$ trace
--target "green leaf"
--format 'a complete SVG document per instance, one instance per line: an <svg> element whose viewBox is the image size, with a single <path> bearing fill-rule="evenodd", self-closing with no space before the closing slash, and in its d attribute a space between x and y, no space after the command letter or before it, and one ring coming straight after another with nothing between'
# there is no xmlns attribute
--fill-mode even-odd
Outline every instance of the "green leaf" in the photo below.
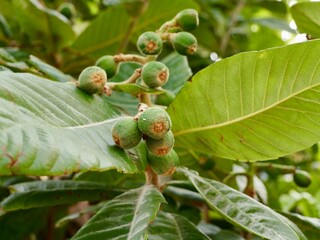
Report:
<svg viewBox="0 0 320 240"><path fill-rule="evenodd" d="M68 180L60 181L38 181L23 183L12 185L10 187L12 194L1 202L1 207L6 211L11 211L20 209L24 209L47 206L58 205L72 203L86 200L91 201L106 200L114 197L122 192L121 190L110 190L106 184L82 181L76 181Z"/></svg>
<svg viewBox="0 0 320 240"><path fill-rule="evenodd" d="M28 63L34 67L38 70L42 72L51 79L56 81L65 82L71 81L74 80L72 76L68 75L65 74L58 69L44 62L38 58L34 56L30 55L30 59L29 59Z"/></svg>
<svg viewBox="0 0 320 240"><path fill-rule="evenodd" d="M58 228L60 228L66 226L72 221L73 221L83 216L84 215L88 214L88 213L92 215L99 211L106 203L107 202L100 202L99 204L93 205L89 205L89 207L84 208L77 212L72 213L67 215L60 219L55 223L55 227Z"/></svg>
<svg viewBox="0 0 320 240"><path fill-rule="evenodd" d="M289 26L288 22L282 19L273 17L268 17L266 18L253 18L252 21L253 23L257 23L257 24L265 26L272 29L280 30L284 30L294 34L297 32Z"/></svg>
<svg viewBox="0 0 320 240"><path fill-rule="evenodd" d="M134 173L137 169L132 159L137 157L115 146L111 134L112 125L119 119L119 112L106 102L104 97L100 97L96 95L89 95L69 84L50 81L28 74L6 72L0 72L0 154L1 158L0 165L0 175L18 174L37 175L60 175L77 171L117 169L119 171Z"/></svg>
<svg viewBox="0 0 320 240"><path fill-rule="evenodd" d="M113 7L115 8L110 8L103 12L94 20L91 23L85 30L77 39L73 44L72 47L80 51L85 55L90 55L96 58L107 54L110 55L116 54L121 41L125 34L125 30L129 27L129 17L124 9L120 7Z"/></svg>
<svg viewBox="0 0 320 240"><path fill-rule="evenodd" d="M210 239L193 224L189 220L182 216L175 214L167 213L163 212L159 212L157 217L152 224L148 227L148 239L151 240L196 240L194 239L200 240L204 239L206 240Z"/></svg>
<svg viewBox="0 0 320 240"><path fill-rule="evenodd" d="M47 48L51 50L56 49L60 49L63 47L71 44L75 37L75 34L68 20L62 15L58 12L47 8L42 5L39 0L13 0L14 10L14 15L25 33L29 36L31 40L40 40L44 42Z"/></svg>
<svg viewBox="0 0 320 240"><path fill-rule="evenodd" d="M293 229L278 216L278 214L271 209L260 203L250 197L227 186L219 182L209 179L200 177L196 172L184 168L180 168L179 171L189 178L190 180L212 209L216 210L225 220L247 231L267 239L296 240L300 239Z"/></svg>
<svg viewBox="0 0 320 240"><path fill-rule="evenodd" d="M135 96L137 96L141 93L146 93L159 94L164 92L163 90L155 88L156 89L145 87L140 85L134 84L128 84L122 83L124 84L118 84L113 86L113 90L120 92L124 92L129 93Z"/></svg>
<svg viewBox="0 0 320 240"><path fill-rule="evenodd" d="M231 231L222 229L215 225L208 223L200 222L202 223L198 224L198 228L199 228L207 235L212 239L217 240L245 240L243 237L236 233Z"/></svg>
<svg viewBox="0 0 320 240"><path fill-rule="evenodd" d="M25 240L29 238L25 238L33 233L37 233L40 230L46 226L47 220L48 209L44 208L37 209L25 210L10 212L0 216L0 239L11 240Z"/></svg>
<svg viewBox="0 0 320 240"><path fill-rule="evenodd" d="M164 189L163 193L174 198L179 200L179 202L204 202L204 200L200 194L196 192L186 189L172 186L168 186Z"/></svg>
<svg viewBox="0 0 320 240"><path fill-rule="evenodd" d="M311 35L312 37L319 38L320 36L320 17L319 13L320 9L320 2L302 2L304 3L299 3L292 6L291 8L291 12L292 16L295 21L299 31L302 33L306 33Z"/></svg>
<svg viewBox="0 0 320 240"><path fill-rule="evenodd" d="M280 214L277 215L283 220L284 224L285 222L288 226L292 227L291 228L297 235L300 240L308 240L304 234L298 227L298 226L287 218Z"/></svg>
<svg viewBox="0 0 320 240"><path fill-rule="evenodd" d="M282 212L280 213L289 219L297 225L306 236L308 240L317 240L319 239L320 231L320 219L303 216L299 214L287 212Z"/></svg>
<svg viewBox="0 0 320 240"><path fill-rule="evenodd" d="M176 147L196 150L200 152L212 154L219 157L238 160L251 161L272 159L304 149L319 141L320 137L320 110L319 106L320 102L319 94L320 90L320 67L318 55L320 48L320 42L316 40L298 44L255 52L250 52L239 54L215 63L201 71L184 87L168 109L172 121Z"/></svg>
<svg viewBox="0 0 320 240"><path fill-rule="evenodd" d="M146 185L140 188L131 190L117 197L113 200L109 202L87 223L86 223L72 239L73 240L90 240L95 239L95 240L118 239L145 239L146 234L146 230L149 224L155 217L159 209L161 203L165 202L165 200L160 192L154 187L150 185Z"/></svg>
<svg viewBox="0 0 320 240"><path fill-rule="evenodd" d="M170 74L169 77L168 82L162 87L176 94L178 93L192 75L192 72L189 66L187 57L185 56L179 55L178 53L174 52L164 58L162 61L169 69Z"/></svg>

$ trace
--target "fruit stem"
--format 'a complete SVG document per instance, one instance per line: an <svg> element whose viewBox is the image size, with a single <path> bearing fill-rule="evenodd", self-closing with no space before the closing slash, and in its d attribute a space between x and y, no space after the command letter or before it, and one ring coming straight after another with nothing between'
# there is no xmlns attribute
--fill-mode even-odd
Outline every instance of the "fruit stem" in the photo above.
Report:
<svg viewBox="0 0 320 240"><path fill-rule="evenodd" d="M123 84L136 83L136 82L141 75L141 72L142 68L139 68L135 69L134 73L126 80L120 83Z"/></svg>
<svg viewBox="0 0 320 240"><path fill-rule="evenodd" d="M232 35L233 28L234 28L237 22L237 20L238 16L245 5L246 4L246 0L239 0L232 13L231 14L231 18L229 26L221 41L219 49L221 53L223 56L227 48L229 42Z"/></svg>
<svg viewBox="0 0 320 240"><path fill-rule="evenodd" d="M247 177L247 185L245 189L244 188L244 193L253 198L255 193L254 186L254 181L255 171L254 164L252 163L248 163L248 167L249 167L246 175Z"/></svg>
<svg viewBox="0 0 320 240"><path fill-rule="evenodd" d="M164 33L168 32L168 30L172 28L177 27L177 24L175 19L173 19L171 20L166 22L156 31L157 33L162 35Z"/></svg>
<svg viewBox="0 0 320 240"><path fill-rule="evenodd" d="M171 37L172 39L173 34L171 33L162 33L160 36L163 41L170 41Z"/></svg>
<svg viewBox="0 0 320 240"><path fill-rule="evenodd" d="M118 52L122 52L127 46L130 40L132 34L137 24L140 17L145 11L147 8L148 4L148 0L144 0L143 3L143 5L141 7L131 19L129 25L125 34L124 37L123 37L118 49Z"/></svg>
<svg viewBox="0 0 320 240"><path fill-rule="evenodd" d="M149 58L134 54L123 54L121 53L117 55L114 55L114 61L118 63L121 62L135 62L139 63L144 64L148 62L148 59Z"/></svg>
<svg viewBox="0 0 320 240"><path fill-rule="evenodd" d="M105 84L104 89L103 91L106 95L111 96L113 89L115 86L125 84L136 83L136 82L141 75L141 68L139 68L134 71L134 72L128 79L122 82L109 82Z"/></svg>
<svg viewBox="0 0 320 240"><path fill-rule="evenodd" d="M238 176L248 176L247 172L232 172L226 176L223 180L222 182L226 184L227 183L234 178Z"/></svg>
<svg viewBox="0 0 320 240"><path fill-rule="evenodd" d="M279 164L267 163L256 163L255 165L255 169L258 170L278 170L280 174L287 174L294 173L296 171L296 167L294 166L288 166Z"/></svg>
<svg viewBox="0 0 320 240"><path fill-rule="evenodd" d="M148 93L142 93L139 95L140 101L140 103L144 103L148 105L149 107L153 105L152 104L150 96Z"/></svg>
<svg viewBox="0 0 320 240"><path fill-rule="evenodd" d="M151 168L150 165L147 165L145 172L146 179L146 183L149 184L151 184L158 188L160 191L160 188L158 176Z"/></svg>
<svg viewBox="0 0 320 240"><path fill-rule="evenodd" d="M147 184L153 184L157 189L161 190L160 188L158 176L152 169L149 164L148 164L145 171L146 181ZM145 107L146 109L146 104L148 107L152 106L152 104L151 100L150 95L145 93L141 93L139 97L140 97L140 103L142 103L138 106L144 109ZM138 109L141 110L143 109Z"/></svg>

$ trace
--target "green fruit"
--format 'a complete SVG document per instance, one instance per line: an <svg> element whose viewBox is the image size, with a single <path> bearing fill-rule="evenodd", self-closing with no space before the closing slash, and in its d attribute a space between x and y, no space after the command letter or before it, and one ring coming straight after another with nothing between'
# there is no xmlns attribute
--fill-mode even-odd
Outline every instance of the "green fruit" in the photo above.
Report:
<svg viewBox="0 0 320 240"><path fill-rule="evenodd" d="M113 126L112 131L112 136L115 143L120 147L124 149L134 148L137 144L138 145L141 140L142 136L142 134L139 130L137 122L131 117L125 117L120 120Z"/></svg>
<svg viewBox="0 0 320 240"><path fill-rule="evenodd" d="M150 138L147 138L146 140L146 144L149 151L152 155L159 156L163 156L169 153L172 149L174 145L174 136L172 132L173 131L169 131L164 137L158 140Z"/></svg>
<svg viewBox="0 0 320 240"><path fill-rule="evenodd" d="M294 174L293 173L293 178L296 185L304 188L308 187L311 183L311 176L307 172L299 170L296 170Z"/></svg>
<svg viewBox="0 0 320 240"><path fill-rule="evenodd" d="M95 65L105 70L106 73L108 78L112 78L118 71L118 62L117 64L114 60L114 57L110 55L107 55L103 56L96 61Z"/></svg>
<svg viewBox="0 0 320 240"><path fill-rule="evenodd" d="M148 31L149 32L144 32L138 39L137 43L137 47L140 52L145 55L157 55L161 52L163 44L162 40L160 36L154 32Z"/></svg>
<svg viewBox="0 0 320 240"><path fill-rule="evenodd" d="M175 96L172 92L168 91L165 91L164 93L157 95L156 94L155 104L159 105L168 106L170 105L173 100L174 100Z"/></svg>
<svg viewBox="0 0 320 240"><path fill-rule="evenodd" d="M179 54L184 55L191 55L195 53L197 49L197 40L191 33L185 32L179 32L171 35L170 40L174 48Z"/></svg>
<svg viewBox="0 0 320 240"><path fill-rule="evenodd" d="M193 9L185 9L178 13L175 17L176 22L179 27L180 27L184 30L189 31L195 29L199 24L199 20L197 11Z"/></svg>
<svg viewBox="0 0 320 240"><path fill-rule="evenodd" d="M76 11L74 5L70 3L63 3L59 6L58 11L67 18L70 19L75 15Z"/></svg>
<svg viewBox="0 0 320 240"><path fill-rule="evenodd" d="M155 88L163 85L168 81L169 75L169 71L168 67L164 64L160 62L154 61L150 62L149 62L143 66L142 70L141 75L142 80L151 88Z"/></svg>
<svg viewBox="0 0 320 240"><path fill-rule="evenodd" d="M143 112L141 114L138 119L138 126L141 132L149 137L154 139L158 139L158 140L164 137L170 129L171 127L171 122L170 117L167 112L163 109L159 107L149 107Z"/></svg>
<svg viewBox="0 0 320 240"><path fill-rule="evenodd" d="M148 156L148 162L155 173L159 175L172 175L175 171L176 169L179 165L179 158L175 151L173 150L171 150L167 155L163 156L155 156L149 153Z"/></svg>
<svg viewBox="0 0 320 240"><path fill-rule="evenodd" d="M81 72L81 73L79 77L78 86L79 88L89 94L92 94L102 92L103 88L107 81L107 77L105 72L102 68L95 66L91 66L86 68Z"/></svg>

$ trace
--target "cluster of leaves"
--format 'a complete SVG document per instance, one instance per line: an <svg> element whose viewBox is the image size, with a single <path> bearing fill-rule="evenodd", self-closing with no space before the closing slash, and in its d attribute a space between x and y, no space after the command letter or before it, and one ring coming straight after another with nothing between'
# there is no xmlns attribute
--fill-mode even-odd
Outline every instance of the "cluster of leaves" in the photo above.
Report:
<svg viewBox="0 0 320 240"><path fill-rule="evenodd" d="M320 138L319 116L320 68L318 57L320 40L316 40L253 52L243 52L285 45L280 30L297 34L288 23L293 18L300 32L315 38L320 36L319 3L304 2L293 5L284 2L255 0L245 1L167 0L72 1L74 8L69 15L62 12L62 0L41 1L35 0L2 0L0 4L0 193L1 201L0 238L9 240L30 239L144 239L285 239L291 240L318 239L320 228L319 154L317 142ZM200 16L200 27L192 32L198 39L199 49L193 57L185 57L172 52L171 45L165 45L159 59L168 66L171 74L168 83L160 91L120 84L110 96L87 94L67 82L75 81L82 69L93 64L101 56L137 51L135 44L140 34L146 31L154 30L185 8L198 9ZM136 114L139 94L158 94L168 90L175 98L167 110L172 120L172 130L175 136L175 150L180 158L181 166L172 178L161 178L162 188L145 184L144 172L147 162L145 148L140 145L126 151L115 146L111 134L112 125L125 114ZM119 82L130 77L138 66L134 63L121 63L119 72L110 81ZM307 177L306 171L311 175L312 183L306 190L298 186L308 186L308 181L294 183L294 174L299 173ZM209 57L213 53L224 59L213 64Z"/></svg>

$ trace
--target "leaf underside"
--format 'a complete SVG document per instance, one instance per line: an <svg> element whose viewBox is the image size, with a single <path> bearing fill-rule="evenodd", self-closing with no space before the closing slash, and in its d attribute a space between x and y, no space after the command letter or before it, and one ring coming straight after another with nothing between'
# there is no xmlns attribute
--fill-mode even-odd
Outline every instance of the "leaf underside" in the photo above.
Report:
<svg viewBox="0 0 320 240"><path fill-rule="evenodd" d="M179 171L189 178L192 183L206 201L211 208L215 210L228 221L237 226L245 230L253 233L263 238L274 240L272 239L285 240L300 240L300 239L292 228L280 218L276 212L246 195L233 189L222 183L209 179L200 177L196 172L184 168L180 168Z"/></svg>
<svg viewBox="0 0 320 240"><path fill-rule="evenodd" d="M320 36L320 17L319 13L320 9L320 3L318 2L302 2L296 4L291 7L291 13L294 20L297 25L298 28L301 33L306 33L310 35L314 38L319 38Z"/></svg>
<svg viewBox="0 0 320 240"><path fill-rule="evenodd" d="M163 212L159 212L157 217L152 224L148 227L148 239L151 240L196 240L194 239L201 240L206 240L210 239L194 225L194 224L184 217L176 214L169 213Z"/></svg>
<svg viewBox="0 0 320 240"><path fill-rule="evenodd" d="M72 239L73 240L90 240L95 239L95 240L118 239L145 239L146 231L150 221L154 219L159 209L161 203L165 202L165 200L160 192L156 188L151 185L146 185L138 189L131 190L117 197L108 203L88 222L84 225Z"/></svg>
<svg viewBox="0 0 320 240"><path fill-rule="evenodd" d="M6 72L0 72L0 158L0 175L20 174L37 175L60 175L78 171L116 169L120 171L133 173L137 171L136 167L129 154L115 146L111 134L112 125L120 118L120 113L115 109L102 97L95 95L89 95L81 91L74 86L69 84L49 81L29 74L21 74Z"/></svg>
<svg viewBox="0 0 320 240"><path fill-rule="evenodd" d="M68 204L81 201L94 201L110 199L123 192L121 190L111 189L105 184L86 181L60 180L51 180L49 181L36 181L16 184L9 186L12 194L6 198L1 202L1 206L4 211L12 211L21 209L36 208L47 206L51 206L64 204Z"/></svg>

